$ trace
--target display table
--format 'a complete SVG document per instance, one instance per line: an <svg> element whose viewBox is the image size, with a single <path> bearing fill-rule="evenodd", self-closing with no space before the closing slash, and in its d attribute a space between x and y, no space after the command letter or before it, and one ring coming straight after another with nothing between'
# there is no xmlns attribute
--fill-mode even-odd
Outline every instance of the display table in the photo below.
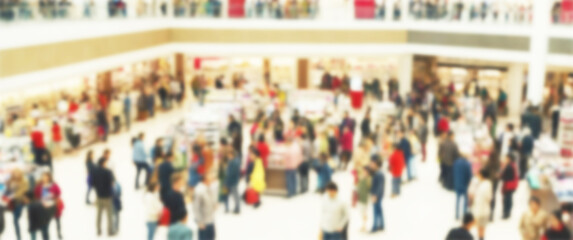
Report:
<svg viewBox="0 0 573 240"><path fill-rule="evenodd" d="M268 167L265 175L266 179L267 187L264 193L267 194L272 195L287 196L286 174L286 170L284 166L286 157L288 150L286 145L281 144L277 144L270 147L271 150L268 161Z"/></svg>

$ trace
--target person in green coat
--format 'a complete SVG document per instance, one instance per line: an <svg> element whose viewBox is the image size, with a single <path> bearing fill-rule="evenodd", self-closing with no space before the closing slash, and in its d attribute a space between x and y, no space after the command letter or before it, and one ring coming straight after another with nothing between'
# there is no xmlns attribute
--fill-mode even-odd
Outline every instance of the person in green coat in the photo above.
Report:
<svg viewBox="0 0 573 240"><path fill-rule="evenodd" d="M366 232L367 213L368 207L369 195L370 195L369 191L371 186L371 180L365 169L357 169L358 181L356 186L356 190L358 197L358 205L363 218L362 224L361 231Z"/></svg>

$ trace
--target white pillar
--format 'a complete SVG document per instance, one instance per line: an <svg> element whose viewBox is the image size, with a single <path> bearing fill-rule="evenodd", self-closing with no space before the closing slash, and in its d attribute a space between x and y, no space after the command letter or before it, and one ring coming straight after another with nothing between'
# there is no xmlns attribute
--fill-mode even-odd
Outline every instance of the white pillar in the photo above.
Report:
<svg viewBox="0 0 573 240"><path fill-rule="evenodd" d="M506 85L505 90L507 94L508 98L507 106L509 111L509 116L517 116L520 114L522 99L522 91L525 80L525 65L521 63L514 63L510 65L508 71Z"/></svg>
<svg viewBox="0 0 573 240"><path fill-rule="evenodd" d="M132 19L137 17L137 10L139 6L139 0L128 0L124 2L126 3L126 10L127 18L128 18Z"/></svg>
<svg viewBox="0 0 573 240"><path fill-rule="evenodd" d="M94 3L95 17L98 19L108 19L110 18L109 13L109 7L108 9L109 2L107 1L94 1Z"/></svg>
<svg viewBox="0 0 573 240"><path fill-rule="evenodd" d="M414 56L411 54L405 54L398 57L398 71L399 77L398 75L399 87L399 92L401 96L405 96L405 94L410 93L410 92L412 88L413 68L413 62Z"/></svg>
<svg viewBox="0 0 573 240"><path fill-rule="evenodd" d="M385 15L384 20L386 22L392 22L393 20L394 1L395 0L384 0Z"/></svg>
<svg viewBox="0 0 573 240"><path fill-rule="evenodd" d="M400 1L400 5L401 17L400 21L405 22L409 22L411 17L410 14L409 4L410 0L397 0ZM393 11L392 14L393 16Z"/></svg>
<svg viewBox="0 0 573 240"><path fill-rule="evenodd" d="M533 106L541 104L546 74L546 60L548 48L548 32L550 24L550 17L551 1L535 1L533 5L533 20L530 41L530 49L529 66L527 98Z"/></svg>
<svg viewBox="0 0 573 240"><path fill-rule="evenodd" d="M174 18L174 9L175 11L174 5L174 1L172 0L167 0L167 13L166 17L171 19Z"/></svg>

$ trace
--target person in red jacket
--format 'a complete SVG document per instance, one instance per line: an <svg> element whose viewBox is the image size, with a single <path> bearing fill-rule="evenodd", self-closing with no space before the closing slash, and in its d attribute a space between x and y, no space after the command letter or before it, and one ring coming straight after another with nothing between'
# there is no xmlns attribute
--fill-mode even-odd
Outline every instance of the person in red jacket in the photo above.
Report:
<svg viewBox="0 0 573 240"><path fill-rule="evenodd" d="M266 143L264 135L261 134L258 139L258 142L256 146L257 149L263 162L263 165L266 170L268 166L268 157L270 153L270 149L268 144Z"/></svg>
<svg viewBox="0 0 573 240"><path fill-rule="evenodd" d="M398 145L393 145L389 148L392 153L389 158L389 170L392 175L392 197L397 197L400 193L400 188L402 177L402 173L404 169L405 165L405 159L404 154Z"/></svg>
<svg viewBox="0 0 573 240"><path fill-rule="evenodd" d="M63 203L61 199L61 190L57 183L54 182L52 174L49 172L44 172L42 175L40 180L34 189L34 198L41 200L42 204L48 211L48 212L53 213L56 221L58 234L59 239L62 239L61 228L61 218L63 210Z"/></svg>
<svg viewBox="0 0 573 240"><path fill-rule="evenodd" d="M450 131L449 122L449 118L447 113L446 112L442 114L442 116L438 122L438 130L440 134L442 133L446 133Z"/></svg>
<svg viewBox="0 0 573 240"><path fill-rule="evenodd" d="M34 162L35 164L40 166L47 165L51 168L51 161L50 157L48 157L49 154L46 148L46 145L44 139L44 135L42 131L37 127L35 127L32 131L30 135L30 136L32 143L33 148Z"/></svg>
<svg viewBox="0 0 573 240"><path fill-rule="evenodd" d="M342 135L340 139L341 150L341 159L342 169L346 169L348 163L352 157L353 145L353 134L350 128L351 127L345 126Z"/></svg>
<svg viewBox="0 0 573 240"><path fill-rule="evenodd" d="M52 141L54 145L55 156L56 155L60 154L61 150L60 143L62 140L62 133L61 128L58 122L54 120L52 126L51 130L52 136Z"/></svg>

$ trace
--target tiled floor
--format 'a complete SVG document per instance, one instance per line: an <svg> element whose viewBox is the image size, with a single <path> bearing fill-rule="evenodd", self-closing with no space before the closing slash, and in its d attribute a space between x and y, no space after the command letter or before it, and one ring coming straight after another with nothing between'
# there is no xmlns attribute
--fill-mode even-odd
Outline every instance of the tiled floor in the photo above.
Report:
<svg viewBox="0 0 573 240"><path fill-rule="evenodd" d="M454 218L455 197L453 193L443 190L437 182L438 166L436 159L436 144L433 138L429 144L429 161L425 163L418 163L417 168L419 177L416 181L403 185L401 197L395 199L385 198L383 202L386 231L373 235L360 232L361 220L357 209L352 209L349 231L350 239L399 239L408 240L431 239L443 239L449 229L458 225ZM216 223L218 239L263 240L298 239L317 239L319 229L320 195L309 193L292 199L286 199L278 197L263 196L263 205L256 210L251 207L243 207L240 215L224 214L222 204L217 214ZM177 111L161 115L150 121L136 125L130 132L111 137L107 144L97 144L91 148L98 156L104 148L111 148L113 167L116 175L123 188L123 199L124 209L121 213L120 234L112 239L146 239L146 231L142 200L142 191L135 191L133 187L135 172L131 158L130 138L142 130L146 133L148 148L157 136L161 135L170 124L180 119L182 113ZM65 207L62 225L65 239L78 240L97 239L95 227L95 207L85 205L86 173L84 162L85 149L76 156L69 156L56 160L55 167L56 180L62 188ZM526 207L528 192L526 184L521 184L514 198L514 209L512 219L501 221L501 197L499 193L495 215L497 219L487 227L487 239L519 239L518 228L519 217ZM352 181L349 173L338 173L333 177L340 187L340 196L350 201ZM1 239L15 239L11 213L6 213L6 230ZM166 239L166 229L162 227L156 235L156 239ZM55 223L51 222L51 238L56 240ZM23 229L27 229L26 212L20 221ZM196 234L195 225L190 221L189 223ZM389 194L389 180L385 191ZM29 239L29 234L25 233L23 239ZM314 174L311 179L315 181Z"/></svg>

